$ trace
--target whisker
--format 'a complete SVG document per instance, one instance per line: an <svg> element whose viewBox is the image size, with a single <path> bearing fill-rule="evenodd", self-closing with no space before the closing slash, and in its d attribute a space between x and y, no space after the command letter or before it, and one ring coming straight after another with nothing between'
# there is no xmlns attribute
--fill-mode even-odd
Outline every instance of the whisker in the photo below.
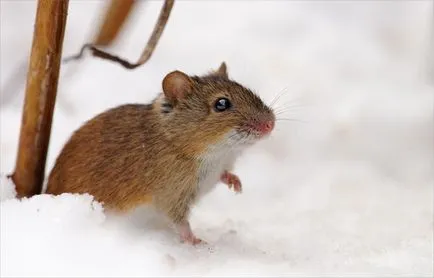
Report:
<svg viewBox="0 0 434 278"><path fill-rule="evenodd" d="M276 114L280 114L288 111L298 111L304 107L298 106L292 106L290 107L285 107L278 109L274 110L275 115Z"/></svg>
<svg viewBox="0 0 434 278"><path fill-rule="evenodd" d="M306 121L298 119L286 118L279 118L275 120L278 121L289 121L294 122L309 123Z"/></svg>
<svg viewBox="0 0 434 278"><path fill-rule="evenodd" d="M291 107L298 106L302 107L307 106L306 103L303 99L303 97L299 96L299 97L291 99L285 102L277 107L275 107L275 109L279 109L279 108L283 107L283 108L291 106ZM277 101L276 102L277 104Z"/></svg>
<svg viewBox="0 0 434 278"><path fill-rule="evenodd" d="M303 108L301 107L286 107L288 108L284 108L277 110L276 110L273 112L277 115L289 112L292 113L298 113L303 112Z"/></svg>
<svg viewBox="0 0 434 278"><path fill-rule="evenodd" d="M279 100L282 95L288 91L285 91L289 88L287 87L286 87L282 89L279 93L274 96L269 105L271 107L273 107L275 103Z"/></svg>
<svg viewBox="0 0 434 278"><path fill-rule="evenodd" d="M293 105L289 105L284 107L280 107L274 110L273 110L275 114L281 114L286 112L291 111L299 112L306 108L306 106L304 105L295 104Z"/></svg>
<svg viewBox="0 0 434 278"><path fill-rule="evenodd" d="M290 100L286 102L281 105L280 105L274 109L278 109L282 107L284 108L287 107L304 107L308 105L306 103L293 100Z"/></svg>
<svg viewBox="0 0 434 278"><path fill-rule="evenodd" d="M293 105L306 106L306 103L299 100L290 100L285 102L280 106L282 107L286 107L288 105Z"/></svg>
<svg viewBox="0 0 434 278"><path fill-rule="evenodd" d="M285 115L296 115L297 112L300 112L294 109L286 109L288 110L277 111L279 112L274 112L274 115L278 116Z"/></svg>

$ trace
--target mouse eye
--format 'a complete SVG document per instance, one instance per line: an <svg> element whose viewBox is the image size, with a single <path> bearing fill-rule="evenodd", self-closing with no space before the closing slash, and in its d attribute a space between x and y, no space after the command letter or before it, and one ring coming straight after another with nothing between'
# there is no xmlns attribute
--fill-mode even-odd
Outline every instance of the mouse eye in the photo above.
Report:
<svg viewBox="0 0 434 278"><path fill-rule="evenodd" d="M215 103L215 107L214 107L217 112L221 112L226 110L230 108L231 107L231 103L230 103L229 99L225 98L219 98Z"/></svg>

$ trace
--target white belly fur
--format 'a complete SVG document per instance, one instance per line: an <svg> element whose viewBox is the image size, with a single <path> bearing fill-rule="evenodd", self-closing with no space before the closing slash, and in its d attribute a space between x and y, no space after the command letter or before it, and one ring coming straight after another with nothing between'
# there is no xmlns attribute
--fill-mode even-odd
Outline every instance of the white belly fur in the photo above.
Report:
<svg viewBox="0 0 434 278"><path fill-rule="evenodd" d="M230 154L226 157L216 157L209 159L203 159L200 164L199 171L198 193L198 197L204 196L211 191L220 180L220 177L224 170L229 170L235 159Z"/></svg>
<svg viewBox="0 0 434 278"><path fill-rule="evenodd" d="M224 143L217 144L209 147L208 151L200 158L198 178L198 196L199 198L205 195L211 191L220 180L221 174L226 170L231 171L236 159L240 154L244 146L237 145L238 142L235 137L232 133L227 136L233 140L223 140Z"/></svg>

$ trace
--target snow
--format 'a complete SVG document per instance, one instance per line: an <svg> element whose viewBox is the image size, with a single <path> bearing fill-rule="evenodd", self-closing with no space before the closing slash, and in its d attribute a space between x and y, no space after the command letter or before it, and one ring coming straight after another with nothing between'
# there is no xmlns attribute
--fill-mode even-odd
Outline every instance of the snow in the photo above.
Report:
<svg viewBox="0 0 434 278"><path fill-rule="evenodd" d="M46 171L50 170L58 153L72 132L86 120L107 108L129 102L149 102L159 92L163 75L176 68L192 74L204 73L226 60L230 76L255 90L268 102L279 95L276 109L290 109L278 117L303 121L279 121L274 136L250 149L237 163L235 171L243 183L243 194L237 195L221 184L193 209L192 226L197 235L209 242L208 246L193 247L181 244L161 216L145 207L125 216L109 214L88 195L35 196L28 199L16 200L13 183L5 176L13 171L17 149L25 78L14 72L30 52L36 1L1 1L1 109L0 113L1 231L0 273L2 277L23 276L99 276L258 276L384 276L433 277L433 207L434 157L433 106L434 102L433 77L426 76L432 5L431 1L338 1L329 3L318 1L178 1L154 55L146 65L130 72L114 64L90 57L84 61L63 66L59 88ZM64 56L74 54L96 29L102 1L71 1L64 47ZM137 59L159 13L161 1L144 1L139 4L140 9L112 51L132 60ZM10 97L4 87L13 75L22 80L15 97Z"/></svg>

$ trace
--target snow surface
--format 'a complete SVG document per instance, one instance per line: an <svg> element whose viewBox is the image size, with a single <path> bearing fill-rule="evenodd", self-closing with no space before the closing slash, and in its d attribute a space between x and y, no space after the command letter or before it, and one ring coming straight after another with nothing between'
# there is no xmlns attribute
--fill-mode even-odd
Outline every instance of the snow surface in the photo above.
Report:
<svg viewBox="0 0 434 278"><path fill-rule="evenodd" d="M24 88L24 78L15 98L2 88L15 73L16 68L27 58L31 43L36 1L1 1L1 161L1 276L100 276L173 276L190 275L213 276L386 276L433 277L433 224L434 140L433 129L434 77L427 78L426 73L433 1L339 1L335 2L303 1L177 1L166 29L154 55L146 65L134 71L127 71L117 65L90 57L85 61L63 66L47 164L47 173L65 141L84 121L107 108L129 102L148 102L159 92L163 75L176 68L192 74L204 73L226 60L230 76L254 89L268 102L280 94L276 107L290 109L279 117L297 119L304 122L280 121L272 138L257 145L244 155L236 165L236 172L244 183L244 194L236 195L222 185L201 201L193 211L192 226L198 235L209 242L209 246L193 247L182 244L159 215L144 207L127 216L109 215L88 195L37 196L18 201L12 184L5 176L12 172L16 156ZM71 1L63 55L74 54L92 34L97 25L102 1ZM139 56L157 17L161 1L140 2L140 10L112 51L134 60Z"/></svg>

